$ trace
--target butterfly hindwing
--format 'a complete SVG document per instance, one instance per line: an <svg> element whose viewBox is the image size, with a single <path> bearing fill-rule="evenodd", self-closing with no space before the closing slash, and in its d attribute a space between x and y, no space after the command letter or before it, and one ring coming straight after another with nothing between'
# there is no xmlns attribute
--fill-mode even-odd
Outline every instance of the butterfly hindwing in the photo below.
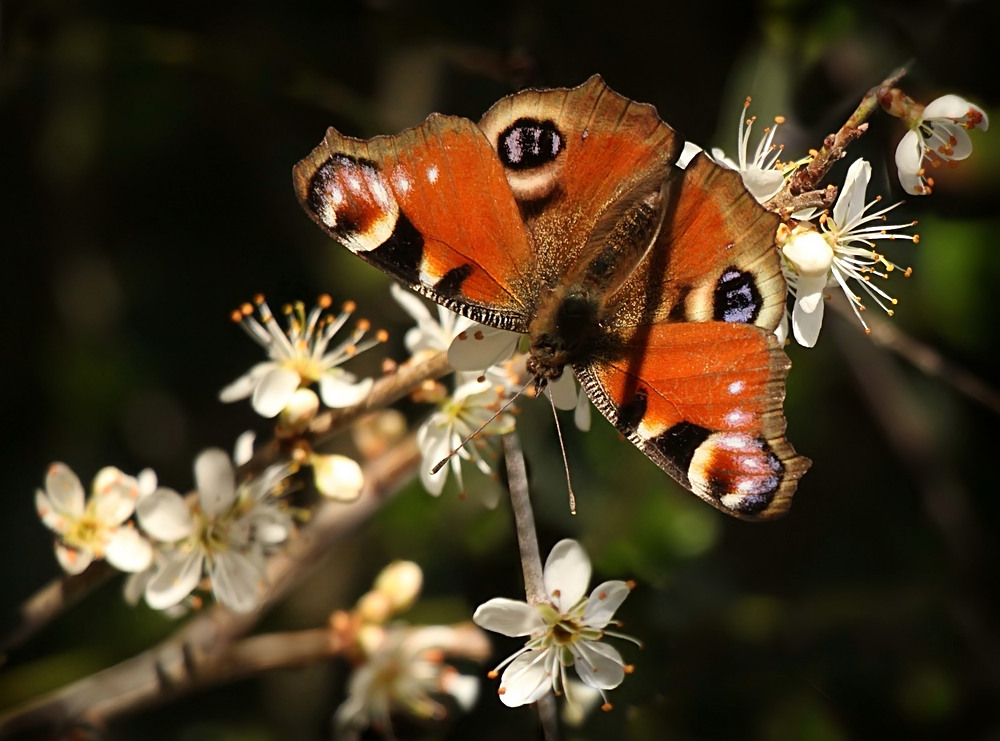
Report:
<svg viewBox="0 0 1000 741"><path fill-rule="evenodd" d="M783 437L785 425L781 411L788 361L772 336L746 324L718 322L690 323L659 323L636 328L632 335L619 337L618 354L576 369L579 379L597 408L646 455L686 487L717 508L744 519L762 519L782 514L788 507L798 479L809 464L795 453Z"/></svg>

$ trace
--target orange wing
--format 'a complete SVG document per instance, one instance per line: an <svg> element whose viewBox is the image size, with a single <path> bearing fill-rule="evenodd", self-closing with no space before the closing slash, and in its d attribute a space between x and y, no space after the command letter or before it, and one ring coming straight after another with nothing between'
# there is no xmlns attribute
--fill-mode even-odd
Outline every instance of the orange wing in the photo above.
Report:
<svg viewBox="0 0 1000 741"><path fill-rule="evenodd" d="M659 117L653 106L632 101L611 90L597 74L582 85L569 89L526 90L500 100L484 116L479 123L504 168L507 180L538 250L539 280L549 285L558 285L577 267L581 253L606 212L623 199L646 195L656 190L667 177L680 152L682 141Z"/></svg>
<svg viewBox="0 0 1000 741"><path fill-rule="evenodd" d="M329 129L323 142L293 168L294 186L302 207L326 231L365 260L436 301L486 324L524 332L533 309L536 254L494 150L476 125L467 119L434 114L420 126L393 136L359 140Z"/></svg>
<svg viewBox="0 0 1000 741"><path fill-rule="evenodd" d="M664 223L654 246L628 282L607 303L614 327L629 327L666 321L679 322L720 321L751 324L773 333L784 312L786 289L774 236L780 219L757 203L743 185L739 175L698 154L683 171L676 170L667 185Z"/></svg>
<svg viewBox="0 0 1000 741"><path fill-rule="evenodd" d="M747 324L719 322L668 323L642 327L623 342L620 356L575 369L581 382L596 407L646 455L685 486L718 509L744 519L766 519L783 513L789 506L798 479L807 469L810 461L797 455L784 438L785 423L781 412L785 378L789 364L773 336Z"/></svg>

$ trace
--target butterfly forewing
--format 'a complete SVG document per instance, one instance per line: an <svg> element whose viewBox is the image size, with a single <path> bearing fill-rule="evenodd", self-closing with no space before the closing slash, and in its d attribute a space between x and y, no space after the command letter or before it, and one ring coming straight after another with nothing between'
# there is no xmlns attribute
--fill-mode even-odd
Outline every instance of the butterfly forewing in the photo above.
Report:
<svg viewBox="0 0 1000 741"><path fill-rule="evenodd" d="M366 141L345 136L331 128L323 142L292 171L299 201L318 224L362 258L429 297L479 321L525 332L535 281L535 250L522 222L498 159L480 130L468 119L432 115L420 126L393 137L379 137Z"/></svg>
<svg viewBox="0 0 1000 741"><path fill-rule="evenodd" d="M652 106L632 101L610 90L600 77L595 75L582 85L571 89L527 90L500 100L479 122L505 170L508 182L539 253L540 279L549 284L558 284L580 263L582 251L606 209L636 190L638 185L655 190L678 157L682 142L672 129L661 120Z"/></svg>

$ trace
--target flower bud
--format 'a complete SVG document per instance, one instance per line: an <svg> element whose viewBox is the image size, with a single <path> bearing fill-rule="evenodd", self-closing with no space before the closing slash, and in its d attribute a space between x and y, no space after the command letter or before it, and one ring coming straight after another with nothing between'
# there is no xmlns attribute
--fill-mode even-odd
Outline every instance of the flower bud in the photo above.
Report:
<svg viewBox="0 0 1000 741"><path fill-rule="evenodd" d="M402 612L410 607L416 599L422 589L422 571L416 563L409 561L395 561L384 568L375 581L374 589L388 598L394 613Z"/></svg>
<svg viewBox="0 0 1000 741"><path fill-rule="evenodd" d="M359 497L364 484L364 476L361 468L354 460L342 455L330 454L312 454L309 458L309 463L313 468L315 484L318 491L325 497L339 501L347 502L354 501Z"/></svg>

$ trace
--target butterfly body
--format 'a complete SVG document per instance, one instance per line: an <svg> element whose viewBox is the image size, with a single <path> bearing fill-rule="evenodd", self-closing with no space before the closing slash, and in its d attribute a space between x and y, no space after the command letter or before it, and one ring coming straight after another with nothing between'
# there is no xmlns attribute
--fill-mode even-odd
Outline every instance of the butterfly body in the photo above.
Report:
<svg viewBox="0 0 1000 741"><path fill-rule="evenodd" d="M783 311L786 290L773 240L779 219L756 203L735 174L699 154L684 170L675 166L682 142L651 108L615 94L596 76L575 89L526 90L498 102L477 125L466 119L433 114L420 126L395 136L362 141L330 129L325 140L294 169L294 184L302 206L321 227L367 261L430 298L483 324L529 335L529 370L543 386L572 368L595 406L634 444L674 478L717 508L744 519L764 519L784 512L807 463L785 440L781 405L788 362L772 335Z"/></svg>

